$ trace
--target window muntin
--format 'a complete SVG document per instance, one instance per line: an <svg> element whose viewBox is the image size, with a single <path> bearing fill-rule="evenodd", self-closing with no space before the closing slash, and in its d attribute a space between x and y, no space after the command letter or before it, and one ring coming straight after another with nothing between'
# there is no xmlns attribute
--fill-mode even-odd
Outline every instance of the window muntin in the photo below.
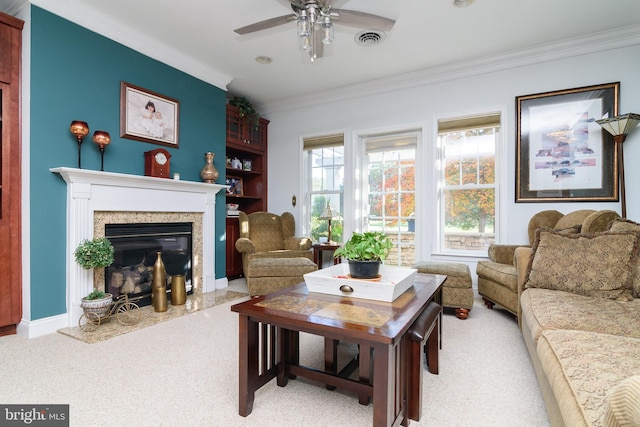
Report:
<svg viewBox="0 0 640 427"><path fill-rule="evenodd" d="M329 146L322 146L322 144L307 144L306 139L304 154L307 160L308 180L307 186L310 190L308 196L309 216L308 214L309 234L313 241L320 241L328 237L328 220L318 218L328 205L343 218L344 198L344 145L336 145L335 141L329 142ZM332 221L332 241L342 242L343 228L342 221Z"/></svg>
<svg viewBox="0 0 640 427"><path fill-rule="evenodd" d="M439 253L486 254L489 245L495 241L496 205L496 148L500 127L500 115L491 115L451 120L439 122L438 144L440 157L439 186L438 198L440 217L438 231Z"/></svg>
<svg viewBox="0 0 640 427"><path fill-rule="evenodd" d="M366 184L365 192L368 209L364 223L364 231L382 231L392 239L394 246L385 263L389 265L410 266L415 263L415 177L417 136L414 131L406 134L388 135L363 138L366 154L363 180Z"/></svg>

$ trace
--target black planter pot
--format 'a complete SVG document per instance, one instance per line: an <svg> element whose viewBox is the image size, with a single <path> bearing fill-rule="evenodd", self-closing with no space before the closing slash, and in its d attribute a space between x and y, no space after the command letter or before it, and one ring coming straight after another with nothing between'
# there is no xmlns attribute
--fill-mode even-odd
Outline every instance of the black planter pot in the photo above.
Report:
<svg viewBox="0 0 640 427"><path fill-rule="evenodd" d="M382 262L378 260L374 261L358 261L348 260L349 270L351 278L358 279L370 279L377 278L379 273L381 263Z"/></svg>

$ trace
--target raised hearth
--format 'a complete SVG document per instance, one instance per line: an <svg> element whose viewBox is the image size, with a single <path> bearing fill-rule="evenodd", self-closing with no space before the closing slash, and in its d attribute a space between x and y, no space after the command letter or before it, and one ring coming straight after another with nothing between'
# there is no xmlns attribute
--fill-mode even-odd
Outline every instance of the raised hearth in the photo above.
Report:
<svg viewBox="0 0 640 427"><path fill-rule="evenodd" d="M49 171L60 174L67 184L67 308L68 326L76 326L81 313L80 300L94 288L94 278L91 271L84 270L75 263L73 253L78 244L85 239L104 236L104 223L128 222L133 216L137 222L153 222L158 220L166 222L194 222L193 241L194 287L203 292L210 292L216 289L215 268L215 194L226 187L221 185L79 169L60 167ZM97 269L95 285L100 288L104 286L104 269Z"/></svg>

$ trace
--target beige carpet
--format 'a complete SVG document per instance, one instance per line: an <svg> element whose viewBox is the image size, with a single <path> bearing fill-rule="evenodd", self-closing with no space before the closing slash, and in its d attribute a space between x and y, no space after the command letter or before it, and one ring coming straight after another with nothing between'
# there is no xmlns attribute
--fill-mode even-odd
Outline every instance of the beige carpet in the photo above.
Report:
<svg viewBox="0 0 640 427"><path fill-rule="evenodd" d="M238 415L237 377L238 361L237 315L229 310L232 301L93 344L89 344L58 333L30 340L17 336L0 337L0 403L70 404L71 426L306 426L371 426L372 406L361 406L354 395L337 390L329 391L322 385L301 379L293 380L282 389L272 381L257 392L253 413L245 418ZM423 419L410 425L431 426L545 426L549 425L533 370L515 320L503 311L486 309L478 298L468 320L460 320L451 315L444 315L443 349L440 354L440 376L425 373L424 382ZM318 337L302 334L302 362L321 367L323 342ZM353 350L341 344L341 352Z"/></svg>

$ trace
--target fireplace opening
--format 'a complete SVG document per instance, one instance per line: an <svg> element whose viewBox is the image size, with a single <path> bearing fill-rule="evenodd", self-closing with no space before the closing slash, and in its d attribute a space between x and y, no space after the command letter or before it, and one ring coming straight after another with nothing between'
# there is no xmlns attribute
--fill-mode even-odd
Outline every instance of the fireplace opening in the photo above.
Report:
<svg viewBox="0 0 640 427"><path fill-rule="evenodd" d="M121 295L126 294L140 306L151 304L151 294L153 279L153 266L157 259L157 253L160 252L166 271L166 285L168 297L170 299L171 285L171 277L175 275L184 275L187 293L193 294L192 277L192 223L137 223L133 224L105 224L105 235L110 241L114 248L114 263L105 269L105 292L111 293L116 300Z"/></svg>

